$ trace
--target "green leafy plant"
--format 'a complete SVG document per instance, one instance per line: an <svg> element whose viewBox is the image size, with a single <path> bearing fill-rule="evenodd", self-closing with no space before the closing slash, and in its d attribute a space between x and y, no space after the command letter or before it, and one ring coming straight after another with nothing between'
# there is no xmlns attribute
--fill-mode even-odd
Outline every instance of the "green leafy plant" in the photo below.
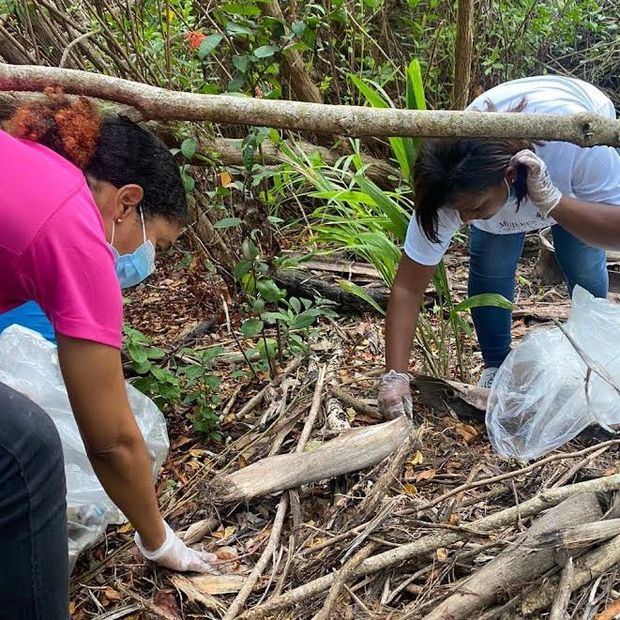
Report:
<svg viewBox="0 0 620 620"><path fill-rule="evenodd" d="M190 408L190 417L195 431L203 438L220 441L222 437L218 429L219 420L216 410L221 400L219 393L221 380L212 370L213 361L224 351L222 347L213 347L199 351L187 349L182 350L183 355L196 359L196 364L181 366L178 372L181 380L184 397L182 404Z"/></svg>
<svg viewBox="0 0 620 620"><path fill-rule="evenodd" d="M179 379L166 368L161 366L161 361L166 357L166 353L163 349L153 346L151 340L139 331L128 326L124 326L125 344L125 349L133 370L140 376L132 382L134 386L152 399L161 409L171 406L179 400L181 393Z"/></svg>
<svg viewBox="0 0 620 620"><path fill-rule="evenodd" d="M236 265L233 275L241 285L245 298L246 318L239 328L246 339L259 338L256 347L264 367L273 370L273 361L277 356L281 362L285 356L299 353L307 350L306 339L309 329L315 324L319 317L333 317L337 315L331 307L332 303L326 300L310 300L293 296L288 298L286 291L280 288L272 277L272 271L291 265L291 259L274 259L271 266L261 258L259 248L251 236L244 239L242 245L243 259Z"/></svg>

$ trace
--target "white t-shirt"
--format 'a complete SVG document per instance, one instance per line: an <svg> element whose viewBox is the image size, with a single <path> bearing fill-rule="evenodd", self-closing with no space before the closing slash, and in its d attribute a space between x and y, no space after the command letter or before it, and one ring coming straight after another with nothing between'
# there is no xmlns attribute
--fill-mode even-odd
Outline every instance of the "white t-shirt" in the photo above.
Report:
<svg viewBox="0 0 620 620"><path fill-rule="evenodd" d="M594 86L578 79L550 75L532 77L511 81L493 88L476 98L466 109L485 111L485 101L490 100L500 113L516 106L525 96L527 101L524 113L571 114L586 111L616 119L614 106L608 97ZM555 185L562 193L590 202L620 205L620 155L614 148L605 146L585 148L570 143L554 141L535 147L536 153L545 161L551 178ZM448 248L453 234L463 224L456 209L444 207L438 210L438 229L439 243L433 243L424 234L413 216L410 221L403 250L409 258L423 265L434 265L438 263ZM532 231L556 224L552 218L543 218L529 200L523 200L517 213L515 199L507 204L489 220L472 220L472 225L481 230L498 235Z"/></svg>

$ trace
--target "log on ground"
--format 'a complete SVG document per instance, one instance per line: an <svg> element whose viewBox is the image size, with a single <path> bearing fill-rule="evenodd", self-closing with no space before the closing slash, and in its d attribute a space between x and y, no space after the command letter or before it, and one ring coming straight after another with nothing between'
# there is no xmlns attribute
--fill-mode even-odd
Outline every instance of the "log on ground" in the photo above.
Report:
<svg viewBox="0 0 620 620"><path fill-rule="evenodd" d="M456 592L440 604L427 616L427 620L441 620L447 618L455 620L471 617L476 612L491 605L502 592L511 591L536 579L555 566L555 553L553 547L536 548L533 543L542 534L558 530L570 525L575 525L599 520L603 514L596 494L588 493L569 498L551 509L533 523L526 534L513 546L462 582L455 585Z"/></svg>
<svg viewBox="0 0 620 620"><path fill-rule="evenodd" d="M263 459L234 473L216 478L213 483L217 496L217 502L222 504L239 502L293 488L370 467L378 463L398 449L407 438L412 426L411 421L404 416L389 422L351 430L311 452L278 455Z"/></svg>

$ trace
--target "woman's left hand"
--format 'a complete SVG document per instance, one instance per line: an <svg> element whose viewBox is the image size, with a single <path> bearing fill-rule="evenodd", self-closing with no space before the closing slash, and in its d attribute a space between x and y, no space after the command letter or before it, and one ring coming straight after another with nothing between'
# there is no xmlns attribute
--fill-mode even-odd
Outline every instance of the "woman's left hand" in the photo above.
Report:
<svg viewBox="0 0 620 620"><path fill-rule="evenodd" d="M562 197L562 194L559 189L555 187L549 175L545 162L532 151L527 149L518 152L510 161L510 167L515 168L519 165L523 165L528 169L527 180L527 187L528 197L536 207L543 217L548 217L551 212L559 203Z"/></svg>

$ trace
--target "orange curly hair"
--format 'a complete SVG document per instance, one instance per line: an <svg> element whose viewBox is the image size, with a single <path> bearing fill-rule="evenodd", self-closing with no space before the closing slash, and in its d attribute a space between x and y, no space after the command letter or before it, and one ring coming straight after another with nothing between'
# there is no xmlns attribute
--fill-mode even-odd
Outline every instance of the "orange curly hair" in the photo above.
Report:
<svg viewBox="0 0 620 620"><path fill-rule="evenodd" d="M44 90L48 101L27 104L17 109L8 122L8 131L16 137L32 140L50 148L82 169L86 167L95 154L101 129L101 118L95 106L83 96L71 101L60 89L49 87Z"/></svg>

